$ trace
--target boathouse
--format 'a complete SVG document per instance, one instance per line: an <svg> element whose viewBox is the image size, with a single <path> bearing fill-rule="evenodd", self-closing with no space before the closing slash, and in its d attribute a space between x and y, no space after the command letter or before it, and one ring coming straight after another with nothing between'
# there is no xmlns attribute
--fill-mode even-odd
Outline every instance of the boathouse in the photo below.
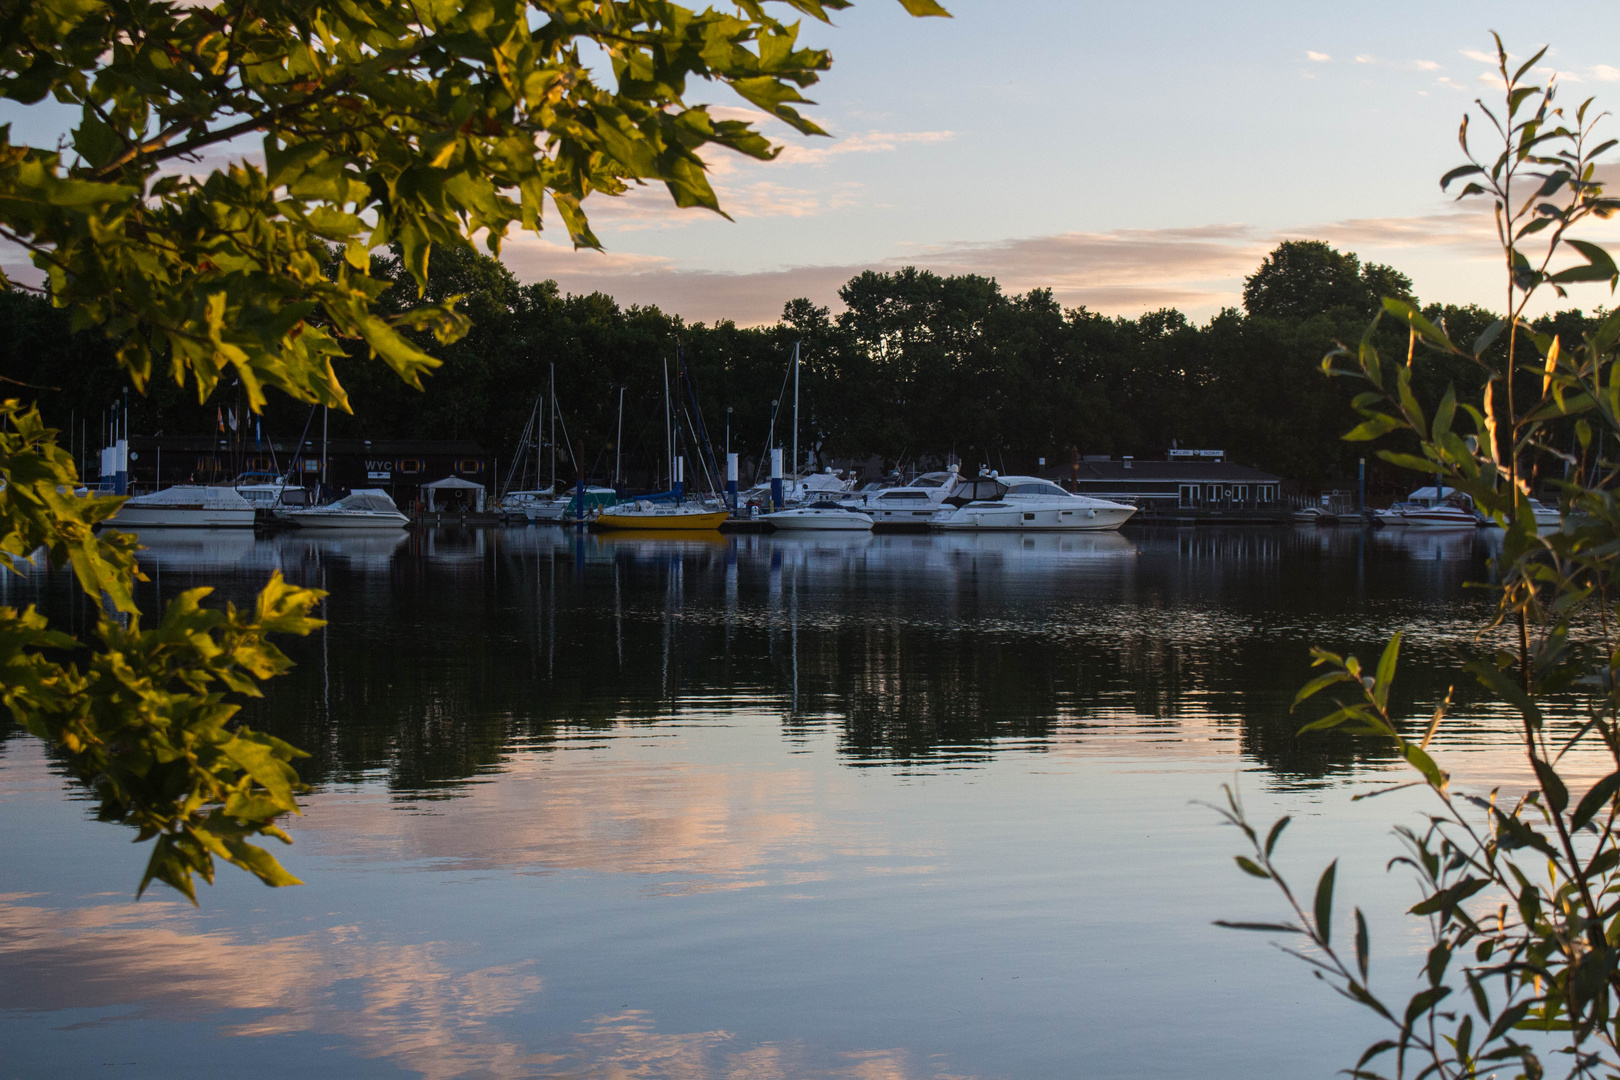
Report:
<svg viewBox="0 0 1620 1080"><path fill-rule="evenodd" d="M1255 468L1228 462L1221 450L1171 450L1167 460L1138 460L1131 457L1084 456L1070 463L1069 467L1046 474L1068 489L1087 496L1131 501L1140 508L1144 516L1268 515L1283 512L1282 478Z"/></svg>

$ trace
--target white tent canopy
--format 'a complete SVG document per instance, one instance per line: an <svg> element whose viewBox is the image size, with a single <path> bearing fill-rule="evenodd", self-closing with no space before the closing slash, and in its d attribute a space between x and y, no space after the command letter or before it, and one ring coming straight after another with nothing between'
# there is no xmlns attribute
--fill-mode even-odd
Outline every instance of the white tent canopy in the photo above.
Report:
<svg viewBox="0 0 1620 1080"><path fill-rule="evenodd" d="M483 485L456 477L450 477L422 485L420 490L427 496L427 511L431 513L440 511L439 500L441 496L449 496L463 492L472 492L475 512L483 513L485 506L486 490Z"/></svg>

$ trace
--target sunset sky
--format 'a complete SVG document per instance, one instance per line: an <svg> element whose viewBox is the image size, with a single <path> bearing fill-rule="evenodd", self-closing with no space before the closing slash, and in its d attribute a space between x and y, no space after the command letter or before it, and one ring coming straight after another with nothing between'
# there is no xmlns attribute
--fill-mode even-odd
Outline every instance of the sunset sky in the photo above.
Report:
<svg viewBox="0 0 1620 1080"><path fill-rule="evenodd" d="M789 148L770 165L716 154L713 179L734 224L702 210L675 211L660 188L622 201L594 199L587 205L607 253L571 252L556 233L512 244L506 260L523 278L555 277L566 291L606 290L625 302L653 303L698 320L772 321L796 295L837 307L836 288L861 268L918 267L995 276L1009 291L1050 286L1063 303L1126 315L1173 304L1199 320L1238 300L1242 279L1280 238L1320 238L1408 272L1423 299L1501 305L1488 206L1453 203L1438 190L1438 176L1461 160L1455 137L1459 118L1476 96L1491 94L1492 28L1523 56L1550 41L1547 69L1558 71L1568 105L1588 96L1620 108L1620 43L1610 9L1597 4L1389 3L1330 5L1294 3L1097 5L1053 0L951 0L952 20L911 20L893 0L864 0L829 28L806 20L802 40L833 49L835 68L809 95L821 104L810 112L835 138L802 139L773 124L766 129ZM741 112L741 102L718 90L690 97ZM1607 300L1606 287L1586 287L1570 301L1592 307Z"/></svg>
<svg viewBox="0 0 1620 1080"><path fill-rule="evenodd" d="M733 222L702 210L676 210L660 185L624 199L592 198L585 204L606 252L572 251L560 227L513 239L504 259L525 280L554 277L567 292L607 291L624 303L652 303L696 321L772 322L799 295L838 309L837 287L859 270L906 267L995 276L1009 292L1049 286L1063 304L1123 315L1175 305L1200 322L1239 299L1242 280L1282 238L1319 238L1409 273L1422 299L1503 306L1489 208L1484 202L1454 203L1437 189L1439 176L1462 159L1454 137L1460 117L1478 95L1494 99L1491 29L1519 56L1551 43L1541 76L1557 71L1566 106L1592 95L1605 107L1620 108L1620 38L1610 7L1594 3L1394 2L1094 5L1064 0L947 0L953 19L911 19L894 0L862 0L830 27L805 19L801 41L833 50L834 68L809 94L819 105L806 111L834 136L806 139L771 121L763 129L787 147L776 162L758 163L720 150L710 155L714 183ZM59 105L24 108L6 104L0 118L15 122L14 138L52 143L77 117ZM687 98L729 116L759 115L724 87L693 86ZM1568 303L1591 307L1609 300L1606 286L1585 286ZM1592 225L1578 236L1620 242L1620 228Z"/></svg>

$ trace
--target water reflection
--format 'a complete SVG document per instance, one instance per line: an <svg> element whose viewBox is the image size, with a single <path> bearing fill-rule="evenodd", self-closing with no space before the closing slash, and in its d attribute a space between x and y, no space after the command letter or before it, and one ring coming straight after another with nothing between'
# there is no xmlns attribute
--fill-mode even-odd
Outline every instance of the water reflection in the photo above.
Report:
<svg viewBox="0 0 1620 1080"><path fill-rule="evenodd" d="M1491 535L1304 530L1140 530L1123 534L669 538L452 527L394 534L145 533L143 602L206 583L241 603L273 569L327 591L328 631L286 645L300 666L248 715L313 753L300 769L315 784L286 859L309 887L268 895L238 875L221 879L199 912L179 903L123 902L142 856L118 830L89 825L36 741L0 738L0 826L18 892L0 896L0 1042L21 1049L22 1071L83 1073L110 1062L125 1076L284 1075L319 1059L346 1075L792 1077L1060 1076L1159 1077L1327 1076L1370 1040L1330 1002L1297 993L1299 972L1209 929L1210 918L1248 915L1257 903L1205 811L1190 805L1242 770L1254 813L1295 812L1306 858L1340 854L1368 910L1402 910L1403 886L1372 874L1389 856L1383 828L1407 795L1350 805L1347 790L1380 779L1383 750L1343 739L1298 740L1288 708L1312 641L1366 650L1396 628L1409 629L1407 703L1443 694L1489 600L1460 586L1485 574ZM1515 766L1500 718L1465 702L1440 745L1465 780L1511 780ZM44 572L0 584L0 602L33 602L84 623L68 577Z"/></svg>
<svg viewBox="0 0 1620 1080"><path fill-rule="evenodd" d="M751 707L776 714L788 739L832 728L848 764L927 768L967 766L1003 752L1047 752L1055 740L1150 738L1170 752L1216 739L1265 763L1280 782L1314 782L1384 752L1347 739L1296 740L1288 705L1305 669L1309 642L1367 650L1399 627L1408 630L1406 700L1432 700L1442 694L1488 600L1460 586L1482 576L1498 534L1417 530L1239 529L1056 535L638 537L549 528L449 528L378 535L300 530L254 540L243 532L148 531L142 560L162 594L204 581L245 600L271 569L328 591L329 631L285 645L300 667L248 710L252 720L315 752L303 770L316 783L385 773L398 792L442 792L500 766L516 745L542 750L570 732L622 722L649 723L704 707Z"/></svg>

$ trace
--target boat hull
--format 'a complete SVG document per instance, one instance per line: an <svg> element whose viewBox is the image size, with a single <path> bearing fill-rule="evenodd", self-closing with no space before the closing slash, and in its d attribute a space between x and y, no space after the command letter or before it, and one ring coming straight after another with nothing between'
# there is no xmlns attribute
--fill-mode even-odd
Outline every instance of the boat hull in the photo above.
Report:
<svg viewBox="0 0 1620 1080"><path fill-rule="evenodd" d="M1070 510L1055 508L1029 508L1009 502L1005 504L969 504L933 524L933 528L945 531L989 531L993 530L1031 532L1047 531L1060 532L1110 531L1119 529L1136 512L1136 507L1120 506L1083 507Z"/></svg>
<svg viewBox="0 0 1620 1080"><path fill-rule="evenodd" d="M1401 523L1410 528L1445 529L1470 529L1478 527L1478 520L1471 514L1461 511L1450 511L1438 509L1427 511L1415 511L1403 513Z"/></svg>
<svg viewBox="0 0 1620 1080"><path fill-rule="evenodd" d="M133 506L125 503L107 523L116 528L252 528L255 522L255 510L251 507L240 509L175 506Z"/></svg>
<svg viewBox="0 0 1620 1080"><path fill-rule="evenodd" d="M605 510L594 519L594 526L601 529L614 529L681 532L718 530L720 526L730 516L728 511L689 513L636 513Z"/></svg>
<svg viewBox="0 0 1620 1080"><path fill-rule="evenodd" d="M398 518L382 515L325 514L311 512L288 514L288 518L300 527L312 529L373 530L397 530L407 528L410 522L402 516Z"/></svg>
<svg viewBox="0 0 1620 1080"><path fill-rule="evenodd" d="M874 525L873 519L863 514L850 511L818 510L790 510L763 515L759 518L780 531L871 531Z"/></svg>

